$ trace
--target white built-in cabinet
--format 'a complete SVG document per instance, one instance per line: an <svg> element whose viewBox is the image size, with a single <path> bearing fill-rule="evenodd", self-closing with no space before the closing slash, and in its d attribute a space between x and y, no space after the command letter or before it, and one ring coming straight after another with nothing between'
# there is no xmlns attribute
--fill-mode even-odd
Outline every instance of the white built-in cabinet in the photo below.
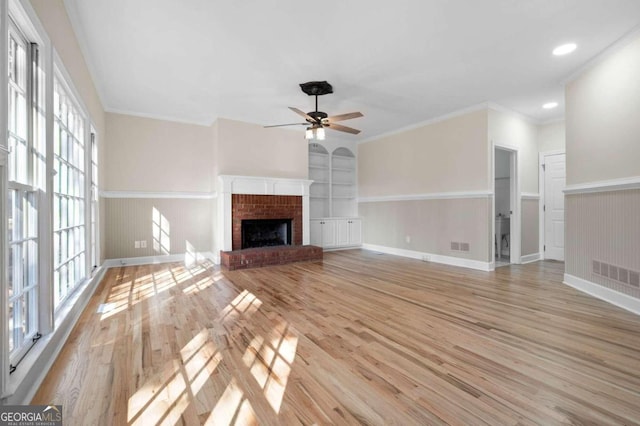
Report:
<svg viewBox="0 0 640 426"><path fill-rule="evenodd" d="M338 248L358 246L362 244L361 221L356 215L357 211L356 197L357 193L356 170L356 158L351 149L342 146L338 146L330 152L325 145L313 141L309 146L309 179L313 181L310 188L310 238L311 244L327 248Z"/></svg>
<svg viewBox="0 0 640 426"><path fill-rule="evenodd" d="M319 218L317 219L310 219L310 241L312 245L316 245L328 249L335 248L354 247L362 244L361 219L357 218Z"/></svg>

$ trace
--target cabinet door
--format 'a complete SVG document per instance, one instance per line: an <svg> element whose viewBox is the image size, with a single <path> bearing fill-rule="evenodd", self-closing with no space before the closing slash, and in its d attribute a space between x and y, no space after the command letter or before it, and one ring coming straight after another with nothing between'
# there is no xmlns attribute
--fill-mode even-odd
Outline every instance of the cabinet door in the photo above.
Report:
<svg viewBox="0 0 640 426"><path fill-rule="evenodd" d="M322 236L323 238L322 220L310 220L310 244L322 247L323 245Z"/></svg>
<svg viewBox="0 0 640 426"><path fill-rule="evenodd" d="M362 239L361 220L359 219L349 219L349 245L362 245Z"/></svg>
<svg viewBox="0 0 640 426"><path fill-rule="evenodd" d="M349 232L350 220L344 219L335 220L336 224L336 242L338 246L345 246L349 245Z"/></svg>
<svg viewBox="0 0 640 426"><path fill-rule="evenodd" d="M336 221L332 220L322 219L322 247L331 247L336 246Z"/></svg>

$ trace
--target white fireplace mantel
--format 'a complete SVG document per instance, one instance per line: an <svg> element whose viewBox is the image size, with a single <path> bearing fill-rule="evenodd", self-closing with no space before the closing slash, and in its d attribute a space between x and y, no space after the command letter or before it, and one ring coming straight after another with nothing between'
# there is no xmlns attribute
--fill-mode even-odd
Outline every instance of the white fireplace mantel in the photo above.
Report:
<svg viewBox="0 0 640 426"><path fill-rule="evenodd" d="M309 188L313 180L245 176L225 175L218 175L218 182L218 236L218 247L222 250L227 251L232 250L232 194L267 195L277 195L302 196L302 243L307 246L310 242L310 236Z"/></svg>

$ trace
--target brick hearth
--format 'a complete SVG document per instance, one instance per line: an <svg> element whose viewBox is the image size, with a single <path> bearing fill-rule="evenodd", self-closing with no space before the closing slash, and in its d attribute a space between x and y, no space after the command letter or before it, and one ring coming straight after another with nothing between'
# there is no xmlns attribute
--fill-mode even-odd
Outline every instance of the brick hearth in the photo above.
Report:
<svg viewBox="0 0 640 426"><path fill-rule="evenodd" d="M323 260L323 251L321 247L307 245L309 246L285 246L263 247L221 252L221 264L230 270L254 268L271 265L276 265L304 261Z"/></svg>
<svg viewBox="0 0 640 426"><path fill-rule="evenodd" d="M243 219L292 219L292 246L302 246L302 196L262 195L250 195L232 194L232 249L237 250L241 249L241 224Z"/></svg>

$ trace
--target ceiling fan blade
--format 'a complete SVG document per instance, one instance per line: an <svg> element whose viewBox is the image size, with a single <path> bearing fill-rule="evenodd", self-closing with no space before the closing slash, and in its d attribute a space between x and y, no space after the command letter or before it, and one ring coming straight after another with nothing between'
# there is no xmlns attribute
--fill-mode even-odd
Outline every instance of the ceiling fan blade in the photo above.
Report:
<svg viewBox="0 0 640 426"><path fill-rule="evenodd" d="M325 126L334 130L345 132L353 134L359 134L360 130L345 126L333 123L329 123Z"/></svg>
<svg viewBox="0 0 640 426"><path fill-rule="evenodd" d="M342 114L339 115L327 117L326 121L331 122L342 121L351 119L356 118L363 117L363 114L360 112L354 112L350 113Z"/></svg>
<svg viewBox="0 0 640 426"><path fill-rule="evenodd" d="M291 123L287 124L271 125L263 126L263 128L281 127L288 126L302 125L309 126L310 123L306 122L304 123Z"/></svg>
<svg viewBox="0 0 640 426"><path fill-rule="evenodd" d="M307 114L301 110L293 107L289 107L289 109L301 116L311 123L315 123L316 121L315 119Z"/></svg>

